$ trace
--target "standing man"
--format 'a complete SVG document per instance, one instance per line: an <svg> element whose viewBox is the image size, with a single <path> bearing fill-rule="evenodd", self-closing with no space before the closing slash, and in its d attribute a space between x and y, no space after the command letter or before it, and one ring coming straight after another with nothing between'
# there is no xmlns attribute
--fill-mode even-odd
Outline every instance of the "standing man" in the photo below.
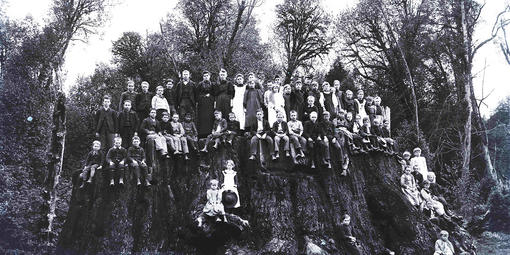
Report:
<svg viewBox="0 0 510 255"><path fill-rule="evenodd" d="M182 72L182 77L181 81L177 84L176 91L176 103L178 110L180 116L184 117L185 114L189 112L195 120L195 110L196 104L195 91L195 87L196 87L194 82L190 80L190 73L187 69Z"/></svg>
<svg viewBox="0 0 510 255"><path fill-rule="evenodd" d="M215 100L215 108L222 112L222 116L227 116L231 112L232 106L232 100L234 93L234 87L231 82L227 80L227 71L222 68L219 73L219 79L218 83L213 86L214 90Z"/></svg>
<svg viewBox="0 0 510 255"><path fill-rule="evenodd" d="M141 84L141 89L142 91L136 95L135 100L135 107L131 107L137 112L138 118L139 120L143 120L149 116L149 112L151 108L153 94L148 91L149 87L149 83L145 81L144 80Z"/></svg>
<svg viewBox="0 0 510 255"><path fill-rule="evenodd" d="M166 84L163 96L166 98L169 105L170 109L171 112L169 114L171 115L176 112L175 99L175 92L176 88L174 87L174 83L173 79L169 78L167 79L166 80Z"/></svg>

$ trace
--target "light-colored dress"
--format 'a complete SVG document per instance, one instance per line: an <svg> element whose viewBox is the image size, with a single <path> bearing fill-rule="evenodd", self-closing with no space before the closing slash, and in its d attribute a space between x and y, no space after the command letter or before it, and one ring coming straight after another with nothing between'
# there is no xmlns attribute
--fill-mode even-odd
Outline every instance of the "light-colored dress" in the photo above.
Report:
<svg viewBox="0 0 510 255"><path fill-rule="evenodd" d="M222 203L222 199L220 190L207 189L207 198L208 200L206 204L203 209L203 212L207 215L212 217L216 216L223 215L225 214L224 207Z"/></svg>
<svg viewBox="0 0 510 255"><path fill-rule="evenodd" d="M268 120L270 127L272 127L274 123L275 121L276 123L276 115L278 111L283 113L284 117L284 121L286 121L286 115L284 107L285 105L285 101L282 94L279 92L270 92L268 98Z"/></svg>
<svg viewBox="0 0 510 255"><path fill-rule="evenodd" d="M403 192L411 203L411 204L415 206L420 204L421 203L420 194L417 188L416 183L414 177L410 174L404 173L401 177L401 182L402 190Z"/></svg>
<svg viewBox="0 0 510 255"><path fill-rule="evenodd" d="M361 103L358 99L354 99L355 103L356 108L357 106L357 111L358 115L360 115L362 123L365 117L368 117L368 113L367 115L365 108L366 101L364 98Z"/></svg>
<svg viewBox="0 0 510 255"><path fill-rule="evenodd" d="M434 255L454 255L454 248L450 241L444 241L440 239L438 239L435 243L435 250Z"/></svg>
<svg viewBox="0 0 510 255"><path fill-rule="evenodd" d="M233 112L236 116L238 122L239 121L240 125L240 129L243 130L245 129L245 114L243 104L244 96L246 89L246 85L242 86L236 86L235 84L234 88L235 92L234 92L232 113ZM224 117L227 118L227 116Z"/></svg>
<svg viewBox="0 0 510 255"><path fill-rule="evenodd" d="M231 191L235 193L237 197L237 202L234 206L234 208L236 208L240 207L240 199L235 179L237 172L233 170L225 170L223 171L222 171L224 178L222 185L221 193L223 193L223 191Z"/></svg>
<svg viewBox="0 0 510 255"><path fill-rule="evenodd" d="M418 165L420 174L422 174L424 180L426 180L427 179L428 171L426 160L423 156L419 156L421 157L415 157L411 158L410 163L412 168L416 165Z"/></svg>
<svg viewBox="0 0 510 255"><path fill-rule="evenodd" d="M425 207L430 209L432 210L440 216L442 216L445 212L444 207L442 203L438 201L433 199L431 194L430 191L424 188L423 188L420 193L422 198L425 203Z"/></svg>

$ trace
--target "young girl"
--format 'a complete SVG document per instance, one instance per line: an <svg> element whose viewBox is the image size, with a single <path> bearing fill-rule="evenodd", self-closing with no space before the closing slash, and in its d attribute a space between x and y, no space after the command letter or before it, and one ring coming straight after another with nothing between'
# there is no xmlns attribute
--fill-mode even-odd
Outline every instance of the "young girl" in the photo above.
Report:
<svg viewBox="0 0 510 255"><path fill-rule="evenodd" d="M232 169L236 166L235 165L233 160L227 160L226 163L226 169L222 171L223 176L223 180L220 193L221 194L226 191L230 191L234 193L237 197L237 201L233 207L233 208L237 208L240 207L240 199L239 194L237 188L237 183L238 183L236 174L238 173Z"/></svg>
<svg viewBox="0 0 510 255"><path fill-rule="evenodd" d="M337 114L338 106L338 101L336 96L334 93L334 88L332 88L328 82L324 82L322 85L323 92L320 94L320 98L319 101L323 109L323 111L328 111L333 119L334 118L335 118Z"/></svg>
<svg viewBox="0 0 510 255"><path fill-rule="evenodd" d="M401 177L400 183L401 183L403 193L404 193L413 206L419 206L421 202L421 201L414 177L411 173L411 168L407 166L404 173Z"/></svg>
<svg viewBox="0 0 510 255"><path fill-rule="evenodd" d="M216 217L216 221L221 221L220 216L223 216L223 220L226 222L227 221L224 209L224 207L221 200L222 200L221 192L218 188L218 180L214 179L213 179L211 180L210 181L210 187L207 191L207 200L208 200L204 208L203 207L203 212L208 216L212 217ZM201 222L199 222L199 227L201 224Z"/></svg>
<svg viewBox="0 0 510 255"><path fill-rule="evenodd" d="M282 94L279 90L279 85L275 84L274 84L268 96L268 121L270 125L270 127L272 127L277 118L277 112L282 112L284 115L284 120L286 120L285 109L285 101Z"/></svg>
<svg viewBox="0 0 510 255"><path fill-rule="evenodd" d="M424 180L423 183L423 187L420 192L421 196L422 200L423 198L422 209L424 207L429 209L432 210L439 216L443 216L447 217L445 213L444 205L440 202L439 202L437 198L431 194L430 189L430 183L428 180ZM433 218L433 215L431 215L431 218Z"/></svg>
<svg viewBox="0 0 510 255"><path fill-rule="evenodd" d="M360 115L361 119L363 119L368 116L365 109L366 100L364 98L364 91L361 89L360 88L357 92L357 97L358 98L354 99L355 105L355 110L357 115Z"/></svg>
<svg viewBox="0 0 510 255"><path fill-rule="evenodd" d="M410 162L411 166L413 166L418 165L421 175L422 173L423 179L426 179L427 178L428 170L426 161L425 157L421 156L421 154L422 150L418 147L413 149L413 158L411 158Z"/></svg>

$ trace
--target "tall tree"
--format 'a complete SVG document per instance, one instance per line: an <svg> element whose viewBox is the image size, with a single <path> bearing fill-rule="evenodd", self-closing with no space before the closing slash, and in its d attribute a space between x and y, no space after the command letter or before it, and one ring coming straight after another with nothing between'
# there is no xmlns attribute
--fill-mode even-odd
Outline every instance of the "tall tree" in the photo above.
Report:
<svg viewBox="0 0 510 255"><path fill-rule="evenodd" d="M275 28L275 33L277 38L285 51L285 70L286 82L289 82L295 70L299 67L305 67L309 65L309 61L328 53L332 48L334 41L328 33L330 23L330 19L320 5L319 1L309 0L285 0L284 3L277 5L276 9L277 19L277 24Z"/></svg>

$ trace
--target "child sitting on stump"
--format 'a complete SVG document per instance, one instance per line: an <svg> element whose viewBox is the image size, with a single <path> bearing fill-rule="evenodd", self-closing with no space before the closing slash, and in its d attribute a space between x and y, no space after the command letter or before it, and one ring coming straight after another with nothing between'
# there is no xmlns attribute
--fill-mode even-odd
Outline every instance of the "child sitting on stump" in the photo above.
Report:
<svg viewBox="0 0 510 255"><path fill-rule="evenodd" d="M162 135L161 131L160 122L156 120L156 109L151 109L149 113L149 117L143 120L142 125L141 123L140 129L142 134L146 135L147 148L152 156L154 150L161 152L161 155L167 157L168 153L167 145L165 137ZM154 160L151 156L152 164Z"/></svg>
<svg viewBox="0 0 510 255"><path fill-rule="evenodd" d="M307 97L307 103L303 108L301 116L303 121L307 121L310 120L310 113L313 112L319 113L319 109L315 104L315 97L311 95Z"/></svg>
<svg viewBox="0 0 510 255"><path fill-rule="evenodd" d="M257 148L259 140L267 142L266 143L269 148L269 152L272 156L274 153L273 139L268 134L270 131L269 122L263 119L264 116L263 109L257 110L256 119L257 117L255 124L250 127L250 131L249 135L251 135L250 146L250 154L249 160L255 160L257 151Z"/></svg>
<svg viewBox="0 0 510 255"><path fill-rule="evenodd" d="M400 183L402 187L402 190L404 194L408 199L413 206L419 206L421 202L419 191L418 191L415 179L411 173L411 168L407 166L404 173L401 177Z"/></svg>
<svg viewBox="0 0 510 255"><path fill-rule="evenodd" d="M220 141L220 139L223 135L225 131L227 128L227 124L226 120L222 118L222 112L218 110L215 110L214 113L215 121L214 119L213 128L211 134L207 136L204 146L204 148L200 151L206 153L208 152L207 147L214 138L214 144L212 147L213 149L217 149L219 145Z"/></svg>
<svg viewBox="0 0 510 255"><path fill-rule="evenodd" d="M377 144L377 138L373 133L371 129L369 116L363 118L363 125L360 130L359 133L362 138L362 140L363 146L366 151L370 151L377 148L373 146Z"/></svg>
<svg viewBox="0 0 510 255"><path fill-rule="evenodd" d="M310 154L311 164L311 168L315 168L316 160L320 158L323 164L328 165L329 169L331 166L329 160L329 149L328 145L324 143L323 138L324 138L324 134L317 120L317 112L311 112L310 115L310 120L305 122L304 129L304 136L307 140L307 144L308 148L307 150ZM326 155L326 150L328 150L328 152Z"/></svg>
<svg viewBox="0 0 510 255"><path fill-rule="evenodd" d="M229 119L227 122L227 126L224 137L225 141L231 145L234 138L234 137L240 133L240 122L236 120L236 116L234 112L230 112L229 115Z"/></svg>
<svg viewBox="0 0 510 255"><path fill-rule="evenodd" d="M297 163L296 157L305 157L303 149L304 148L306 147L306 139L302 136L303 132L304 129L301 121L297 120L297 111L291 109L290 114L290 120L287 124L290 143L294 146L295 150L297 150L297 154L295 155L293 159L294 163Z"/></svg>
<svg viewBox="0 0 510 255"><path fill-rule="evenodd" d="M172 121L170 122L169 126L164 128L165 136L167 142L173 149L175 155L184 154L185 160L189 160L188 154L189 152L187 142L185 135L185 132L182 125L179 121L179 115L175 112L172 117ZM169 114L165 112L163 116L164 119L162 124L168 121L164 120L168 118Z"/></svg>
<svg viewBox="0 0 510 255"><path fill-rule="evenodd" d="M148 172L146 161L145 153L144 149L140 145L140 139L138 136L134 136L132 140L132 146L129 147L127 153L127 161L128 165L132 167L134 171L138 186L142 184L140 178L142 176L145 182L145 186L150 186L148 178Z"/></svg>
<svg viewBox="0 0 510 255"><path fill-rule="evenodd" d="M127 150L121 146L122 142L122 137L114 137L114 147L110 148L106 156L106 160L108 164L110 169L111 177L110 186L113 186L115 184L114 179L119 178L118 184L124 185L123 180L124 176L125 165L127 156Z"/></svg>
<svg viewBox="0 0 510 255"><path fill-rule="evenodd" d="M350 224L351 218L348 214L345 214L342 218L342 223L341 223L339 228L341 237L341 239L345 242L347 250L349 254L357 254L357 255L361 254L361 251L359 245L356 238L352 234L352 228Z"/></svg>
<svg viewBox="0 0 510 255"><path fill-rule="evenodd" d="M104 159L104 154L100 151L101 147L101 145L100 141L96 140L92 142L92 149L87 155L86 159L85 166L80 175L81 179L82 179L82 183L79 188L83 188L85 184L85 182L90 183L92 183L92 180L94 176L96 170L101 170Z"/></svg>
<svg viewBox="0 0 510 255"><path fill-rule="evenodd" d="M274 135L274 148L275 152L273 156L273 160L279 157L279 151L280 141L282 141L283 139L284 145L284 150L286 154L286 157L290 157L290 151L289 153L290 148L289 143L289 137L287 136L288 126L286 121L284 121L284 114L281 112L277 112L277 119L274 123L272 129L272 131Z"/></svg>
<svg viewBox="0 0 510 255"><path fill-rule="evenodd" d="M454 255L455 253L454 248L452 244L448 239L449 235L447 231L441 229L440 233L440 237L435 243L435 250L434 255Z"/></svg>
<svg viewBox="0 0 510 255"><path fill-rule="evenodd" d="M221 215L225 223L227 221L224 209L222 202L222 198L221 193L218 186L218 180L212 179L210 182L210 187L207 191L207 202L203 209L203 213L210 217L215 217L217 221L221 221ZM202 219L200 218L198 219L199 223L198 226L201 227L202 223Z"/></svg>
<svg viewBox="0 0 510 255"><path fill-rule="evenodd" d="M198 133L195 124L192 120L192 117L190 113L186 113L184 117L184 122L182 122L182 125L185 132L185 136L187 141L188 147L190 149L196 152L198 147Z"/></svg>

